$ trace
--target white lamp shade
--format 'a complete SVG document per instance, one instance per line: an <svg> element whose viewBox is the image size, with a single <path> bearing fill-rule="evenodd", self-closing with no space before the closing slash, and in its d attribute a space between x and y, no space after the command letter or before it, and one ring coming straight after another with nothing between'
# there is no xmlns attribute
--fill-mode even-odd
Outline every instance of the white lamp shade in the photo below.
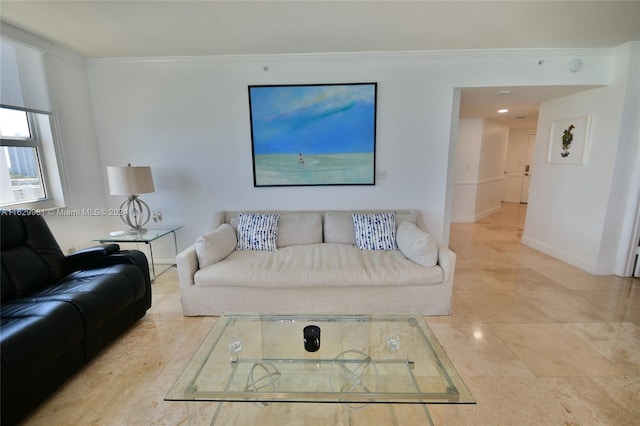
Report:
<svg viewBox="0 0 640 426"><path fill-rule="evenodd" d="M138 167L127 166L129 167L111 166L107 167L109 187L111 195L135 195L145 193L151 193L155 191L150 167L146 166Z"/></svg>

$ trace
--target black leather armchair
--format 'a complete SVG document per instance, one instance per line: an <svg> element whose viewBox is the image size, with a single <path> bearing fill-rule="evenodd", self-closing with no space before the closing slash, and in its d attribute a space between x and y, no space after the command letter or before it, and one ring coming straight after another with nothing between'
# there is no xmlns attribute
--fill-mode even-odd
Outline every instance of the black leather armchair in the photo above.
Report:
<svg viewBox="0 0 640 426"><path fill-rule="evenodd" d="M151 306L151 286L147 259L141 251L120 251L117 244L94 247L65 256L42 217L29 210L0 210L1 230L0 238L1 246L0 344L1 418L3 426L16 423L45 399L69 377L81 368L103 348L144 315Z"/></svg>

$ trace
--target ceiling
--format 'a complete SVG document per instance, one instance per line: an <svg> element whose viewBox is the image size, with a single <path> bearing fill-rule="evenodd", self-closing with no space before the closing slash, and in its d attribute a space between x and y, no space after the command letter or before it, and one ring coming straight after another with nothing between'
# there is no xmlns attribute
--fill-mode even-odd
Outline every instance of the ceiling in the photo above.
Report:
<svg viewBox="0 0 640 426"><path fill-rule="evenodd" d="M515 87L503 86L499 87L465 88L461 90L460 113L460 118L481 118L491 120L507 126L511 129L533 129L537 127L539 104L544 101L595 88L597 86L541 86ZM497 113L502 109L508 109L507 113Z"/></svg>
<svg viewBox="0 0 640 426"><path fill-rule="evenodd" d="M238 1L104 1L48 1L2 0L0 14L3 21L61 45L87 58L142 56L167 56L377 51L485 48L614 47L633 40L640 40L640 2L588 1Z"/></svg>
<svg viewBox="0 0 640 426"><path fill-rule="evenodd" d="M89 0L85 1L30 1L1 0L0 11L2 21L41 37L86 58L213 55L284 54L332 52L369 52L456 49L528 48L605 48L618 46L629 41L640 41L640 1L369 1L216 1L212 0L144 1ZM514 124L523 125L523 120L515 121L514 115L535 116L540 101L567 94L577 89L557 87L553 88L511 88L510 95L494 96L499 88L465 89L462 93L462 116L495 115L496 106L506 101L512 105L510 114L494 118L500 120L511 119Z"/></svg>

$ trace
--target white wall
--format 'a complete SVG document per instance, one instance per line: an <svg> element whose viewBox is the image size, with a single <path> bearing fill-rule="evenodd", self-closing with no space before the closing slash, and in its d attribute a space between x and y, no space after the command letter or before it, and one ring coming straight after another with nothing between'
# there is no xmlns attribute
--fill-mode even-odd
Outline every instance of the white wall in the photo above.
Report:
<svg viewBox="0 0 640 426"><path fill-rule="evenodd" d="M440 111L425 111L424 96L439 98L439 105L451 103L451 94L434 87L428 80L418 82L418 75L410 69L402 70L403 78L387 78L391 65L356 60L346 66L339 61L283 61L272 65L269 72L263 72L264 61L252 58L185 58L176 60L96 61L90 63L89 71L103 167L120 164L151 165L157 192L142 197L152 206L164 210L165 222L185 225L179 236L183 246L208 228L213 212L222 209L241 209L412 208L434 211L426 225L437 234L442 234L443 203L432 187L445 188L447 144L433 150L425 135L429 133L428 124L417 117L435 115L445 122L450 121L450 108ZM378 81L377 167L387 169L387 178L374 187L307 187L253 188L247 84L269 83L334 82L355 82L359 81ZM446 138L450 129L444 129L439 137ZM111 197L113 206L121 200Z"/></svg>
<svg viewBox="0 0 640 426"><path fill-rule="evenodd" d="M619 142L614 163L608 203L598 261L598 271L602 273L609 273L613 270L620 275L624 275L623 266L623 260L628 251L625 247L625 241L632 237L631 233L632 224L629 219L635 214L640 214L640 208L638 204L640 193L639 177L640 173L640 43L633 46L628 46L618 49L614 55L614 67L617 75L613 78L623 81L625 85L622 94L624 100L620 120ZM637 240L630 245L637 248Z"/></svg>
<svg viewBox="0 0 640 426"><path fill-rule="evenodd" d="M459 123L453 191L453 207L451 221L455 223L474 222L498 210L501 206L502 197L504 192L504 171L509 133L509 128L489 120L477 119L461 119Z"/></svg>
<svg viewBox="0 0 640 426"><path fill-rule="evenodd" d="M504 174L509 134L509 128L498 123L485 119L482 134L482 148L480 153L478 179L478 195L476 201L476 216L478 219L489 215L497 211L501 206L502 199L504 194Z"/></svg>
<svg viewBox="0 0 640 426"><path fill-rule="evenodd" d="M542 103L540 108L535 155L535 171L532 180L523 243L592 273L601 274L613 274L620 241L620 225L623 221L631 188L629 184L633 172L640 167L633 159L637 159L638 111L637 101L629 103L630 97L637 96L637 64L630 68L629 57L637 57L638 45L617 49L612 62L612 80L610 85L558 99ZM551 122L588 114L592 116L588 159L585 165L570 165L548 164L546 160Z"/></svg>
<svg viewBox="0 0 640 426"><path fill-rule="evenodd" d="M460 119L459 121L454 172L452 217L451 220L454 223L475 222L476 218L476 202L478 187L478 179L480 156L482 141L483 119Z"/></svg>
<svg viewBox="0 0 640 426"><path fill-rule="evenodd" d="M638 246L638 236L635 227L640 225L640 44L636 44L616 49L615 56L618 72L627 75L624 105L621 120L620 143L617 152L610 198L613 202L609 207L605 229L605 239L601 248L601 257L603 263L615 262L615 273L626 277L631 274L635 257L629 254ZM615 255L615 260L609 257Z"/></svg>
<svg viewBox="0 0 640 426"><path fill-rule="evenodd" d="M428 229L442 242L448 244L450 196L447 192L453 97L455 87L494 85L601 84L609 81L609 50L578 51L589 66L582 73L571 74L566 66L576 52L543 51L441 52L220 57L92 60L87 63L103 173L107 165L150 165L153 169L157 192L143 197L152 206L165 211L165 222L185 225L179 237L182 248L209 227L212 212L221 209L283 209L416 208L422 210ZM377 168L387 170L387 177L371 187L323 187L253 188L247 86L253 84L369 82L378 81ZM108 197L113 208L121 201L115 197ZM544 66L537 65L541 56L546 58Z"/></svg>
<svg viewBox="0 0 640 426"><path fill-rule="evenodd" d="M58 131L58 139L63 142L59 157L62 167L66 189L65 193L66 209L47 217L49 225L54 229L57 240L64 251L68 251L71 247L79 248L97 244L91 240L106 233L109 228L106 217L85 215L73 216L56 216L56 214L87 209L99 209L107 207L93 117L92 106L90 102L86 70L84 63L49 54L46 59L47 71L50 81L50 93Z"/></svg>

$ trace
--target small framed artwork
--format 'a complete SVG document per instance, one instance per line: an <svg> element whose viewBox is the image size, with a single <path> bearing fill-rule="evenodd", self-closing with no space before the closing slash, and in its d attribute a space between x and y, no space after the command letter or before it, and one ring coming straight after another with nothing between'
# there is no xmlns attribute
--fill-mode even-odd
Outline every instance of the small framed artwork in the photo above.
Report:
<svg viewBox="0 0 640 426"><path fill-rule="evenodd" d="M554 164L585 164L587 159L591 117L590 115L585 115L570 119L557 121L552 122L547 162Z"/></svg>
<svg viewBox="0 0 640 426"><path fill-rule="evenodd" d="M249 99L252 145L254 187L288 186L347 185L375 185L376 112L377 83L351 83L344 84L265 85L249 86Z"/></svg>

